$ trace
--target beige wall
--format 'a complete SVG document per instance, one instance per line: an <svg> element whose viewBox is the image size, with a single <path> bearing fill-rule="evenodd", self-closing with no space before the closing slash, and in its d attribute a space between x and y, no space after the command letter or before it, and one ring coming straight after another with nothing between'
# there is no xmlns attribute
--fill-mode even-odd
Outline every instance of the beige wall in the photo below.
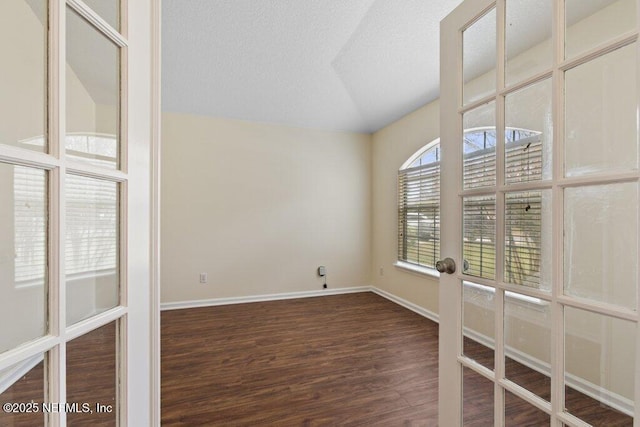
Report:
<svg viewBox="0 0 640 427"><path fill-rule="evenodd" d="M172 302L317 290L322 290L322 279L316 275L317 266L326 265L329 288L370 285L371 186L370 137L366 135L311 130L239 121L166 113L163 117L162 214L162 302ZM200 272L208 273L208 284L199 284Z"/></svg>
<svg viewBox="0 0 640 427"><path fill-rule="evenodd" d="M393 265L398 260L397 219L397 174L399 169L407 159L422 147L439 137L439 104L438 100L421 108L372 135L372 201L373 205L372 216L373 225L372 246L372 267L371 271L372 285L409 301L433 312L438 313L438 279L408 272Z"/></svg>

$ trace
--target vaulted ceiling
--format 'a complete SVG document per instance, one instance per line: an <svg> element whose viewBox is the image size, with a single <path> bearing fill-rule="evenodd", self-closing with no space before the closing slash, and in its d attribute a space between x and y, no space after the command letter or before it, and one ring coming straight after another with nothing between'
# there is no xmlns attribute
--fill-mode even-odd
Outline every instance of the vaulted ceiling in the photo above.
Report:
<svg viewBox="0 0 640 427"><path fill-rule="evenodd" d="M439 87L439 22L462 0L163 0L163 110L168 111L280 124L301 127L371 133L438 97Z"/></svg>
<svg viewBox="0 0 640 427"><path fill-rule="evenodd" d="M163 58L163 110L167 111L322 129L372 133L439 96L439 22L463 0L163 0ZM509 18L508 25L518 28L519 39L513 42L512 50L518 53L551 36L551 18L551 1L514 1L519 12ZM495 53L486 52L484 40L478 40L465 61L474 70L472 77L488 70L494 62ZM572 23L616 0L568 0L567 22ZM481 33L495 38L495 31L489 28Z"/></svg>

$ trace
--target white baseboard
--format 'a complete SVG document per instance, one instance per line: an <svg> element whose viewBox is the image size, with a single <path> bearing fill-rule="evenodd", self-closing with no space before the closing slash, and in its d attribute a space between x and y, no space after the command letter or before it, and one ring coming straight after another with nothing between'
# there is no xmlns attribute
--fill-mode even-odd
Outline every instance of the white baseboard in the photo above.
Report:
<svg viewBox="0 0 640 427"><path fill-rule="evenodd" d="M427 318L437 323L439 318L437 314L413 303L388 292L375 287L371 287L370 291L379 295L393 302Z"/></svg>
<svg viewBox="0 0 640 427"><path fill-rule="evenodd" d="M227 305L236 304L258 302L281 300L300 298L314 297L352 293L368 292L372 289L368 286L362 286L363 287L333 288L324 289L320 290L292 292L288 293L269 294L241 297L218 298L210 299L161 303L161 311L170 310Z"/></svg>

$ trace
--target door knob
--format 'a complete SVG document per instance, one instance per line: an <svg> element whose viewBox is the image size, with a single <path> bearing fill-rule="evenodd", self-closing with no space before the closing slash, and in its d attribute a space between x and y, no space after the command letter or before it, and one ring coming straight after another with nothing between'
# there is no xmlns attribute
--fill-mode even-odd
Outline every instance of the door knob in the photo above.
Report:
<svg viewBox="0 0 640 427"><path fill-rule="evenodd" d="M436 268L438 272L442 273L453 274L456 270L456 266L455 261L451 258L445 258L444 260L440 260L436 262Z"/></svg>

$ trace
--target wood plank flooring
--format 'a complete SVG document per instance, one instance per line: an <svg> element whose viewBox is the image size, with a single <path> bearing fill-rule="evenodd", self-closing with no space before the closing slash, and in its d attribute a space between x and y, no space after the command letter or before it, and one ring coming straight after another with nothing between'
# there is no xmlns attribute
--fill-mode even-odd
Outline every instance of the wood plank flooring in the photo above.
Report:
<svg viewBox="0 0 640 427"><path fill-rule="evenodd" d="M437 426L438 378L438 325L373 293L354 294L171 311L162 312L162 426ZM464 426L493 426L493 384L471 371L465 371ZM619 426L632 425L631 418L568 388L567 407L576 409L593 425ZM549 416L511 394L506 394L505 426L549 426ZM548 400L549 378L509 359L507 370L514 379ZM493 351L467 339L465 346L480 362L492 365Z"/></svg>
<svg viewBox="0 0 640 427"><path fill-rule="evenodd" d="M162 421L164 426L347 425L433 425L437 417L437 326L428 320L372 293L355 294L162 312Z"/></svg>
<svg viewBox="0 0 640 427"><path fill-rule="evenodd" d="M355 294L162 312L162 426L433 426L437 424L438 360L438 328L436 324L372 293ZM115 326L110 324L68 343L68 401L111 403L115 396ZM491 426L493 422L493 384L468 369L464 376L464 426ZM595 426L632 426L631 418L567 387L567 407ZM45 370L41 362L0 396L0 402L42 402L45 386ZM549 426L549 416L514 396L506 393L505 426ZM509 359L506 370L512 379L545 399L549 398L549 378ZM8 414L0 411L0 426L36 427L45 424L42 414ZM114 414L88 416L69 416L69 426L115 426ZM483 364L492 366L493 351L470 340L465 340L465 351Z"/></svg>

